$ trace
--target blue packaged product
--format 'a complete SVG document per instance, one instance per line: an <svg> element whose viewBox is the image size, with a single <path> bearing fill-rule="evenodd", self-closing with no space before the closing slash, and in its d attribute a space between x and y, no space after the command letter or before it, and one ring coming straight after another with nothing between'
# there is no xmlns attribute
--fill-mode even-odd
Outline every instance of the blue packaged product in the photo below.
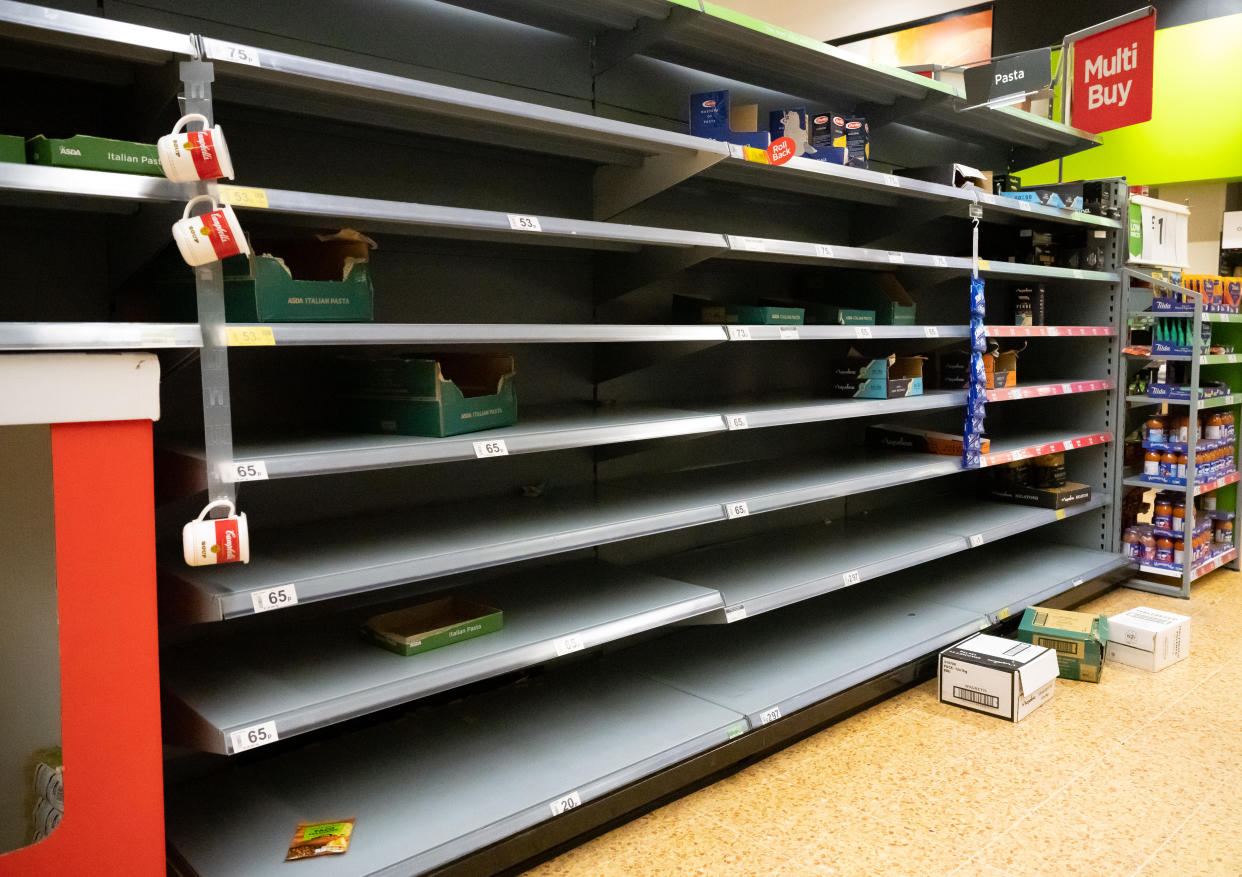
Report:
<svg viewBox="0 0 1242 877"><path fill-rule="evenodd" d="M814 154L808 150L807 157L826 162L843 165L847 164L847 152L844 134L845 119L842 117L824 113L809 118L808 139L809 146L814 148Z"/></svg>
<svg viewBox="0 0 1242 877"><path fill-rule="evenodd" d="M748 131L736 131L731 126L731 106L728 89L691 95L689 111L690 133L694 136L763 149L770 145L770 136L768 132ZM748 112L754 109L753 105L747 105Z"/></svg>

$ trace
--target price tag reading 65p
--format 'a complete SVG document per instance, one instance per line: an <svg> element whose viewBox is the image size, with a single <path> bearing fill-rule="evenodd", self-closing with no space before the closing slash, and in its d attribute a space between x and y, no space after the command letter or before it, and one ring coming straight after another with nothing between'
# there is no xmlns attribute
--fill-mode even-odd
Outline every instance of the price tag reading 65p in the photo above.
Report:
<svg viewBox="0 0 1242 877"><path fill-rule="evenodd" d="M299 603L295 585L290 584L274 588L252 593L252 601L254 612L259 613L285 608Z"/></svg>

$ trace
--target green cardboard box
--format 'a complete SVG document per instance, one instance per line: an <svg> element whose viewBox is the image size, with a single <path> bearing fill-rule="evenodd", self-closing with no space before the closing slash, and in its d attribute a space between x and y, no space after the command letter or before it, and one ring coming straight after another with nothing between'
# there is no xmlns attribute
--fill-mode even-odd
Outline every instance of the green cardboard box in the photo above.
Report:
<svg viewBox="0 0 1242 877"><path fill-rule="evenodd" d="M369 432L440 437L469 433L515 424L517 417L514 358L507 354L434 354L343 361L346 377L357 390L343 400L343 414L351 427Z"/></svg>
<svg viewBox="0 0 1242 877"><path fill-rule="evenodd" d="M725 323L740 325L803 325L805 321L805 309L801 307L781 306L738 305L725 305Z"/></svg>
<svg viewBox="0 0 1242 877"><path fill-rule="evenodd" d="M36 164L164 177L156 145L79 135L67 138L48 138L38 135L27 141L26 149L29 162Z"/></svg>
<svg viewBox="0 0 1242 877"><path fill-rule="evenodd" d="M452 596L378 615L367 620L362 629L363 635L384 648L404 656L410 656L498 631L503 627L503 611L468 599Z"/></svg>
<svg viewBox="0 0 1242 877"><path fill-rule="evenodd" d="M853 307L875 310L877 324L882 325L915 325L917 321L917 307L913 299L894 275L883 273L858 277L852 289L848 290L842 297L845 302Z"/></svg>
<svg viewBox="0 0 1242 877"><path fill-rule="evenodd" d="M1029 607L1024 612L1018 631L1019 641L1053 649L1057 654L1060 678L1079 681L1100 682L1109 632L1107 616L1052 609L1043 607Z"/></svg>
<svg viewBox="0 0 1242 877"><path fill-rule="evenodd" d="M813 310L808 307L808 317L813 317L814 323L829 325L876 325L876 312L873 310L839 307L831 305L825 305Z"/></svg>
<svg viewBox="0 0 1242 877"><path fill-rule="evenodd" d="M14 135L0 135L0 162L19 163L26 163L26 153L25 142L22 137Z"/></svg>

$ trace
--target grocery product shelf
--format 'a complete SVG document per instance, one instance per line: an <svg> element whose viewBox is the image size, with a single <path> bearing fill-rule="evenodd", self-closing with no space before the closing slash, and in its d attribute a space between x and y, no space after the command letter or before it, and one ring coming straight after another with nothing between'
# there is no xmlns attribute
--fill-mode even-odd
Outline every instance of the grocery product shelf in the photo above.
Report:
<svg viewBox="0 0 1242 877"><path fill-rule="evenodd" d="M1211 365L1236 364L1242 361L1242 355L1235 353L1227 354L1201 354L1199 360L1201 365ZM1188 362L1193 358L1189 355L1153 354L1149 353L1136 353L1123 351L1124 355L1130 358L1167 361Z"/></svg>
<svg viewBox="0 0 1242 877"><path fill-rule="evenodd" d="M1112 390L1115 384L1112 380L1099 380L1040 383L988 390L986 399L990 402L1009 401Z"/></svg>
<svg viewBox="0 0 1242 877"><path fill-rule="evenodd" d="M1116 553L1043 542L1020 547L1010 543L989 546L969 554L952 557L894 575L886 579L894 589L910 595L916 602L933 601L978 613L993 625L1093 578L1129 566L1128 558Z"/></svg>
<svg viewBox="0 0 1242 877"><path fill-rule="evenodd" d="M202 331L197 323L32 322L0 322L0 350L9 351L70 350L109 350L187 348L202 347Z"/></svg>
<svg viewBox="0 0 1242 877"><path fill-rule="evenodd" d="M168 204L183 203L187 200L183 185L159 177L28 164L0 163L0 194L16 194L35 199L40 206L52 208L63 207L100 207L104 209L129 209L129 205L147 202Z"/></svg>
<svg viewBox="0 0 1242 877"><path fill-rule="evenodd" d="M1191 399L1178 399L1163 397L1155 397L1144 395L1127 395L1126 402L1135 405L1154 405L1165 404L1187 406L1191 403ZM1199 399L1197 405L1198 409L1207 409L1242 404L1242 394L1234 394L1203 398Z"/></svg>
<svg viewBox="0 0 1242 877"><path fill-rule="evenodd" d="M519 425L441 438L368 434L330 434L248 441L243 438L234 441L234 463L229 465L226 480L235 480L231 471L237 464L263 462L268 478L293 477L444 462L494 455L497 451L480 450L480 445L503 443L505 454L529 453L722 431L726 428L720 414L654 408L598 407L586 402L580 405L531 406L523 409ZM202 458L202 447L183 452Z"/></svg>
<svg viewBox="0 0 1242 877"><path fill-rule="evenodd" d="M724 330L735 335L739 328L744 329L748 340L760 341L793 340L919 339L958 338L969 338L969 327L962 325L910 325L904 326L882 325L855 326L837 325L808 325L786 326L764 325L745 326L729 325ZM743 340L732 336L732 340Z"/></svg>
<svg viewBox="0 0 1242 877"><path fill-rule="evenodd" d="M323 857L315 865L318 874L341 876L423 873L724 742L747 727L739 714L636 674L578 668L426 711L170 787L167 797L167 833L173 859L201 877L243 873L251 877L280 877L287 874L286 855L293 826L303 820L355 818L357 830L347 855Z"/></svg>
<svg viewBox="0 0 1242 877"><path fill-rule="evenodd" d="M744 416L750 428L769 427L792 424L957 407L966 404L966 391L951 391L933 390L917 396L888 399L851 399L806 401L789 399L758 403L736 403L723 406L721 412L726 418Z"/></svg>
<svg viewBox="0 0 1242 877"><path fill-rule="evenodd" d="M1198 565L1192 570L1190 580L1195 581L1207 574L1237 559L1239 555L1238 548L1229 548ZM1144 573L1181 579L1181 570L1171 569L1144 564L1139 564L1139 570ZM1174 589L1177 595L1181 595L1181 587Z"/></svg>
<svg viewBox="0 0 1242 877"><path fill-rule="evenodd" d="M725 627L699 627L629 651L625 666L747 716L754 728L952 643L988 626L1000 607L1015 607L1036 596L1041 600L1070 588L1085 579L1127 564L1119 554L1012 540L947 558L909 572L832 593L814 600ZM914 596L903 585L916 580L922 584ZM954 590L957 581L970 581L972 586Z"/></svg>
<svg viewBox="0 0 1242 877"><path fill-rule="evenodd" d="M987 501L950 501L925 510L879 509L864 516L761 535L664 558L644 565L646 572L719 590L724 600L723 619L730 623L963 551L1106 506L1104 499L1097 497L1087 503L1058 511Z"/></svg>
<svg viewBox="0 0 1242 877"><path fill-rule="evenodd" d="M245 631L220 642L197 643L166 650L162 663L162 684L186 708L177 712L181 723L169 719L165 738L209 752L232 754L232 734L271 721L275 730L274 741L483 679L555 659L559 656L687 619L721 607L717 591L591 561L558 565L467 586L459 593L504 611L504 627L497 632L408 657L389 652L359 636L360 624L381 609L368 607L313 620L276 631ZM403 604L414 605L420 598L411 595Z"/></svg>
<svg viewBox="0 0 1242 877"><path fill-rule="evenodd" d="M1110 326L1018 326L988 325L984 329L988 337L998 338L1007 337L1038 337L1042 338L1061 337L1110 337L1116 335L1116 330Z"/></svg>
<svg viewBox="0 0 1242 877"><path fill-rule="evenodd" d="M1113 440L1112 434L1108 432L1067 434L1063 431L1041 431L1036 433L1028 433L1018 437L1008 437L993 440L989 452L981 457L983 467L1000 465L1019 460L1109 443Z"/></svg>
<svg viewBox="0 0 1242 877"><path fill-rule="evenodd" d="M1242 476L1237 472L1233 472L1221 477L1204 482L1196 483L1194 493L1195 497L1232 484L1237 483ZM1152 489L1173 491L1177 492L1184 491L1185 487L1184 483L1176 484L1163 483L1146 479L1141 475L1123 478L1123 483L1128 486L1146 487Z"/></svg>
<svg viewBox="0 0 1242 877"><path fill-rule="evenodd" d="M94 54L106 54L132 61L154 65L166 63L179 56L187 60L196 53L189 35L114 20L92 15L86 15L6 0L0 0L0 30L6 38L43 44L66 49L81 50Z"/></svg>
<svg viewBox="0 0 1242 877"><path fill-rule="evenodd" d="M720 325L566 324L479 323L475 324L418 324L274 323L261 326L254 324L232 324L227 328L239 331L271 329L271 343L276 346L321 346L434 344L441 345L509 343L599 343L685 341L717 342L727 340L725 330ZM253 341L241 337L228 340L234 346L253 346Z"/></svg>
<svg viewBox="0 0 1242 877"><path fill-rule="evenodd" d="M1131 319L1138 318L1193 318L1193 311L1164 311L1156 312L1148 310L1132 311L1128 314ZM1242 323L1242 314L1236 313L1214 313L1205 311L1201 313L1200 318L1201 322L1222 323Z"/></svg>

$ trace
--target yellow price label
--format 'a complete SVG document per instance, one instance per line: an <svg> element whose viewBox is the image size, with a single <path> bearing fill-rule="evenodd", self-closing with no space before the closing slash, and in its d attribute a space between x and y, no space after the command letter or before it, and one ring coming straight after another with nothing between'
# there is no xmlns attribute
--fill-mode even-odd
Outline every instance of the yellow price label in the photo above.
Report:
<svg viewBox="0 0 1242 877"><path fill-rule="evenodd" d="M978 262L978 270L982 271L986 271L990 270L990 261L981 259Z"/></svg>
<svg viewBox="0 0 1242 877"><path fill-rule="evenodd" d="M1066 509L1063 508L1056 510L1056 520L1061 520L1065 519L1066 515Z"/></svg>
<svg viewBox="0 0 1242 877"><path fill-rule="evenodd" d="M743 146L743 155L746 161L766 164L770 164L768 155L765 150L753 147Z"/></svg>
<svg viewBox="0 0 1242 877"><path fill-rule="evenodd" d="M1009 607L1005 607L1000 610L997 615L998 620L1002 621L1006 619L1011 615Z"/></svg>
<svg viewBox="0 0 1242 877"><path fill-rule="evenodd" d="M275 346L276 343L273 330L270 326L251 326L245 327L231 326L226 328L227 345L231 347L252 346Z"/></svg>
<svg viewBox="0 0 1242 877"><path fill-rule="evenodd" d="M266 191L259 188L248 188L229 185L219 185L220 200L224 203L233 206L252 208L269 208Z"/></svg>

